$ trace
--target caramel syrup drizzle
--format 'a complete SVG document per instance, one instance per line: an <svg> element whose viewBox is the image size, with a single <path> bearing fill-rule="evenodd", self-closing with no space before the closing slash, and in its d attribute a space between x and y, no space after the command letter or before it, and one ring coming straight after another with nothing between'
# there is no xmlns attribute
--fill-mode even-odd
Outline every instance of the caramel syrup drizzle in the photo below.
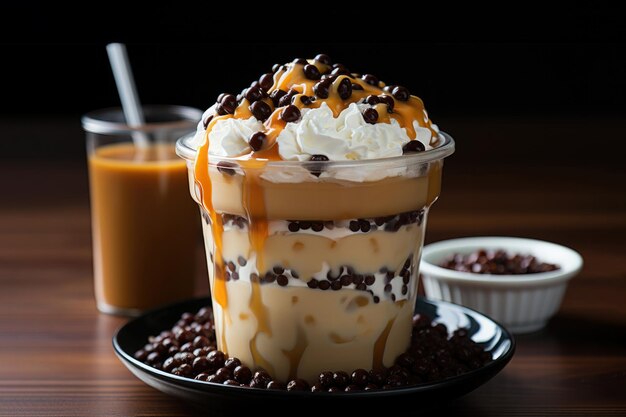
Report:
<svg viewBox="0 0 626 417"><path fill-rule="evenodd" d="M268 223L260 175L267 161L281 161L276 139L287 124L279 117L283 107L275 108L272 101L265 97L264 102L274 109L271 115L265 122L266 143L263 149L233 158L237 160L244 172L242 202L248 216L249 224L248 234L252 249L256 254L256 264L259 275L266 273L263 255L265 241L268 235ZM209 214L214 244L214 278L211 287L213 300L221 306L223 313L221 336L218 341L218 346L222 351L227 352L225 321L232 322L228 309L228 293L226 285L222 243L223 227L221 216L214 210L212 199L212 189L209 171L209 134L216 122L232 117L246 119L253 116L248 108L250 103L244 98L236 109L234 115L215 115L207 127L204 142L199 146L194 168L195 181L200 190L202 204ZM369 95L391 94L358 78L351 78L346 75L339 75L330 86L328 99L317 98L310 104L306 106L301 102L301 95L315 96L313 87L319 80L310 80L305 77L303 70L304 65L291 63L284 66L274 74L274 84L267 93L280 89L286 91L293 89L299 92L294 102L297 107L319 108L325 102L336 117L352 103L357 103ZM430 129L432 134L431 144L437 140L437 134L432 128L421 100L413 95L405 102L395 100L393 112L388 114L386 104L379 104L375 106L379 114L378 123L390 123L391 119L396 120L413 141L416 137L416 132L413 126L413 121L417 121L420 126ZM251 352L257 365L263 366L270 372L269 364L259 352L256 341L260 333L271 335L267 310L263 302L259 282L251 282L251 294L249 305L258 322L257 333L250 343ZM346 78L352 83L361 86L362 90L353 89L350 97L343 99L338 95L338 85ZM382 361L381 351L391 326L387 326L377 344L374 361L378 366ZM329 71L330 67L317 61L313 61L322 74ZM292 363L291 368L297 368L296 364Z"/></svg>

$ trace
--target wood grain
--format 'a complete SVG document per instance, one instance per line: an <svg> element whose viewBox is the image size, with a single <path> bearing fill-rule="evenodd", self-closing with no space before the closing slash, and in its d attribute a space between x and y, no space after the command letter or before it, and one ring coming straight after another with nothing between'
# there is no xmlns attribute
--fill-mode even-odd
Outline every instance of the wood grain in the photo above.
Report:
<svg viewBox="0 0 626 417"><path fill-rule="evenodd" d="M445 167L443 194L431 212L426 240L431 241L470 235L515 235L551 240L576 248L585 258L584 272L572 281L559 313L542 332L518 337L518 351L509 366L487 385L439 410L459 415L512 416L601 416L626 415L626 197L623 191L626 175L623 169L597 165L561 164L557 166L519 162L513 165L491 161L476 167L470 159L455 156ZM111 346L111 334L125 319L97 313L93 299L89 211L85 166L81 163L5 163L0 166L0 191L9 197L0 199L0 416L193 416L199 411L148 387L133 377L114 356ZM207 285L199 272L197 294L207 294ZM199 246L199 266L203 265Z"/></svg>

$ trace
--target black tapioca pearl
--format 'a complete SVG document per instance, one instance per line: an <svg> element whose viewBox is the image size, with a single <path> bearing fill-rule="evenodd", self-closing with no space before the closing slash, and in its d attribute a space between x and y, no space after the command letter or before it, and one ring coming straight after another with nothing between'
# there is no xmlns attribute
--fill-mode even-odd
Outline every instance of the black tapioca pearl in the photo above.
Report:
<svg viewBox="0 0 626 417"><path fill-rule="evenodd" d="M301 115L301 113L297 106L291 105L286 106L281 112L279 116L280 119L286 122L294 122L300 119Z"/></svg>
<svg viewBox="0 0 626 417"><path fill-rule="evenodd" d="M371 105L375 105L381 102L378 96L374 95L368 95L364 100L364 102Z"/></svg>
<svg viewBox="0 0 626 417"><path fill-rule="evenodd" d="M345 79L342 79L337 87L337 92L340 97L341 98L345 100L349 98L352 94L352 85L349 79L347 78L343 78Z"/></svg>
<svg viewBox="0 0 626 417"><path fill-rule="evenodd" d="M271 73L267 73L262 75L259 79L259 86L266 92L272 87L274 82L273 79L273 74Z"/></svg>
<svg viewBox="0 0 626 417"><path fill-rule="evenodd" d="M402 151L403 149L403 154L416 153L422 152L426 150L424 144L420 141L416 139L413 140L411 140L403 146Z"/></svg>
<svg viewBox="0 0 626 417"><path fill-rule="evenodd" d="M312 279L308 281L307 285L308 287L313 289L318 288L319 284L319 282L317 279L313 278Z"/></svg>
<svg viewBox="0 0 626 417"><path fill-rule="evenodd" d="M359 275L361 274L357 275L352 275L352 280L354 283L354 284L358 285L362 283L363 283L364 279L363 275Z"/></svg>
<svg viewBox="0 0 626 417"><path fill-rule="evenodd" d="M367 286L363 283L361 283L356 285L356 289L361 291L365 291L367 290Z"/></svg>
<svg viewBox="0 0 626 417"><path fill-rule="evenodd" d="M300 221L299 224L301 230L309 230L307 229L311 228L311 222L309 221Z"/></svg>
<svg viewBox="0 0 626 417"><path fill-rule="evenodd" d="M378 120L379 115L376 109L372 108L368 108L363 111L362 115L365 122L369 124L375 124Z"/></svg>
<svg viewBox="0 0 626 417"><path fill-rule="evenodd" d="M209 124L213 119L214 117L213 115L209 115L205 120L204 118L203 125L204 129L206 130Z"/></svg>
<svg viewBox="0 0 626 417"><path fill-rule="evenodd" d="M227 267L229 271L234 272L236 270L236 266L233 261L229 261L227 264Z"/></svg>
<svg viewBox="0 0 626 417"><path fill-rule="evenodd" d="M373 295L373 302L376 304L380 302L380 297L375 295L374 297Z"/></svg>
<svg viewBox="0 0 626 417"><path fill-rule="evenodd" d="M393 110L395 105L394 97L387 95L380 95L378 96L379 102L384 103L387 105L387 109L390 114Z"/></svg>
<svg viewBox="0 0 626 417"><path fill-rule="evenodd" d="M277 280L277 275L273 273L270 271L269 271L265 274L264 278L264 282L267 283L272 283Z"/></svg>
<svg viewBox="0 0 626 417"><path fill-rule="evenodd" d="M329 289L331 285L329 281L323 280L319 282L319 289L323 290L327 290Z"/></svg>
<svg viewBox="0 0 626 417"><path fill-rule="evenodd" d="M392 291L392 285L390 284L386 284L384 288L384 292L388 293Z"/></svg>
<svg viewBox="0 0 626 417"><path fill-rule="evenodd" d="M408 292L408 287L407 285L403 285L401 291L402 295L406 295Z"/></svg>
<svg viewBox="0 0 626 417"><path fill-rule="evenodd" d="M401 223L397 220L399 219L393 219L385 224L384 230L388 232L397 232L401 226Z"/></svg>
<svg viewBox="0 0 626 417"><path fill-rule="evenodd" d="M405 269L405 270L410 268L412 262L412 258L410 256L409 259L408 257L403 265L403 269Z"/></svg>
<svg viewBox="0 0 626 417"><path fill-rule="evenodd" d="M299 92L291 88L288 92L280 97L278 101L278 106L281 107L290 105L292 100L295 95L300 94Z"/></svg>
<svg viewBox="0 0 626 417"><path fill-rule="evenodd" d="M300 227L298 223L296 222L290 222L288 225L288 230L291 232L298 232L300 229Z"/></svg>
<svg viewBox="0 0 626 417"><path fill-rule="evenodd" d="M217 163L217 170L221 173L226 175L233 176L236 174L235 168L237 167L237 164L231 162L225 161L221 161Z"/></svg>
<svg viewBox="0 0 626 417"><path fill-rule="evenodd" d="M321 76L321 74L318 68L314 65L310 64L307 64L303 66L303 71L306 78L312 80L319 80Z"/></svg>
<svg viewBox="0 0 626 417"><path fill-rule="evenodd" d="M400 101L408 101L410 97L410 93L408 89L404 87L400 86L395 86L392 91L391 91L394 98Z"/></svg>
<svg viewBox="0 0 626 417"><path fill-rule="evenodd" d="M404 270L401 275L402 275L402 280L404 284L408 284L410 280L411 275L409 270Z"/></svg>
<svg viewBox="0 0 626 417"><path fill-rule="evenodd" d="M349 224L349 228L352 232L356 232L360 231L360 225L358 220L351 220Z"/></svg>
<svg viewBox="0 0 626 417"><path fill-rule="evenodd" d="M324 64L326 65L330 65L331 63L331 59L328 55L324 54L317 54L314 59L314 60Z"/></svg>
<svg viewBox="0 0 626 417"><path fill-rule="evenodd" d="M285 269L282 267L278 265L276 266L274 266L273 269L272 269L275 274L279 275L284 273Z"/></svg>
<svg viewBox="0 0 626 417"><path fill-rule="evenodd" d="M258 86L249 87L249 88L245 90L244 97L246 99L251 103L253 103L265 97L266 95L261 86L257 85Z"/></svg>
<svg viewBox="0 0 626 417"><path fill-rule="evenodd" d="M275 107L279 107L279 102L283 96L284 98L284 96L288 93L283 90L278 89L273 91L270 94L270 98L272 101Z"/></svg>
<svg viewBox="0 0 626 417"><path fill-rule="evenodd" d="M365 74L360 78L363 80L367 83L374 86L378 86L379 82L378 78L375 76L371 74Z"/></svg>
<svg viewBox="0 0 626 417"><path fill-rule="evenodd" d="M370 231L371 227L369 220L361 219L359 219L358 222L360 230L364 233L366 233Z"/></svg>
<svg viewBox="0 0 626 417"><path fill-rule="evenodd" d="M336 280L331 283L331 289L336 291L342 288L342 284L341 283L339 280Z"/></svg>
<svg viewBox="0 0 626 417"><path fill-rule="evenodd" d="M375 276L370 274L366 275L365 275L364 279L364 283L369 286L373 285L375 282Z"/></svg>
<svg viewBox="0 0 626 417"><path fill-rule="evenodd" d="M317 222L312 222L311 229L316 232L321 232L324 228L324 223L320 221L315 221Z"/></svg>
<svg viewBox="0 0 626 417"><path fill-rule="evenodd" d="M256 283L260 282L260 279L258 274L256 273L251 273L249 276L251 282Z"/></svg>
<svg viewBox="0 0 626 417"><path fill-rule="evenodd" d="M288 285L289 280L287 276L280 274L276 279L276 281L278 284L279 285L284 287L284 286Z"/></svg>
<svg viewBox="0 0 626 417"><path fill-rule="evenodd" d="M272 109L268 104L263 101L256 101L249 106L250 111L256 119L263 122L267 120L272 113Z"/></svg>
<svg viewBox="0 0 626 417"><path fill-rule="evenodd" d="M230 278L234 281L238 280L239 278L239 276L238 272L233 272L230 274Z"/></svg>
<svg viewBox="0 0 626 417"><path fill-rule="evenodd" d="M320 81L313 86L313 90L316 96L322 99L325 99L329 97L330 87L332 83L333 79L331 78L325 78Z"/></svg>
<svg viewBox="0 0 626 417"><path fill-rule="evenodd" d="M352 284L353 282L353 277L350 275L344 275L340 277L340 282L342 286L348 286Z"/></svg>
<svg viewBox="0 0 626 417"><path fill-rule="evenodd" d="M243 267L244 266L247 264L247 260L242 256L238 256L237 261L239 265Z"/></svg>
<svg viewBox="0 0 626 417"><path fill-rule="evenodd" d="M252 134L248 140L248 143L250 147L253 151L258 151L262 149L266 141L266 134L262 132L259 131Z"/></svg>

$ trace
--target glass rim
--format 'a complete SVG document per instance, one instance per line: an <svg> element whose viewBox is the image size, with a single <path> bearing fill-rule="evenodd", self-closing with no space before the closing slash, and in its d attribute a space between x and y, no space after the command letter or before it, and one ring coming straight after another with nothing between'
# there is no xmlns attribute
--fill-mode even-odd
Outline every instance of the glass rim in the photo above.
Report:
<svg viewBox="0 0 626 417"><path fill-rule="evenodd" d="M203 112L199 109L187 106L173 105L145 105L141 107L147 117L154 115L166 115L178 116L179 120L174 120L159 122L149 122L140 126L133 126L124 122L116 121L111 116L123 114L122 107L112 107L100 109L88 112L81 117L81 123L83 128L86 132L102 134L116 134L138 132L150 133L165 130L181 129L195 127L202 116Z"/></svg>
<svg viewBox="0 0 626 417"><path fill-rule="evenodd" d="M269 161L263 168L271 167L290 168L316 168L322 166L328 168L340 168L371 167L383 165L387 168L395 166L410 166L410 165L430 162L442 159L454 153L455 147L455 142L449 134L440 131L439 134L443 139L443 143L435 148L422 152L392 157L361 160L333 161L293 161L289 160ZM189 141L194 138L195 133L190 133L177 140L176 145L176 153L182 158L188 161L195 161L197 150L190 145ZM209 162L209 166L214 166L221 162L227 162L234 163L245 162L245 160L238 157L231 157L210 155Z"/></svg>

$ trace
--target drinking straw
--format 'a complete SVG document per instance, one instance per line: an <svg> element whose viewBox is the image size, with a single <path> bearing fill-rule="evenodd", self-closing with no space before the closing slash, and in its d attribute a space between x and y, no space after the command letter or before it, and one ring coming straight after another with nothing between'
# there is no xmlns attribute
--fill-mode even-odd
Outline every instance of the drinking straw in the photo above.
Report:
<svg viewBox="0 0 626 417"><path fill-rule="evenodd" d="M109 59L122 105L127 124L132 127L140 127L145 124L145 119L136 88L132 72L125 45L120 43L111 43L106 46ZM147 136L144 132L133 132L132 136L134 144L138 147L145 148L149 146L149 140Z"/></svg>

